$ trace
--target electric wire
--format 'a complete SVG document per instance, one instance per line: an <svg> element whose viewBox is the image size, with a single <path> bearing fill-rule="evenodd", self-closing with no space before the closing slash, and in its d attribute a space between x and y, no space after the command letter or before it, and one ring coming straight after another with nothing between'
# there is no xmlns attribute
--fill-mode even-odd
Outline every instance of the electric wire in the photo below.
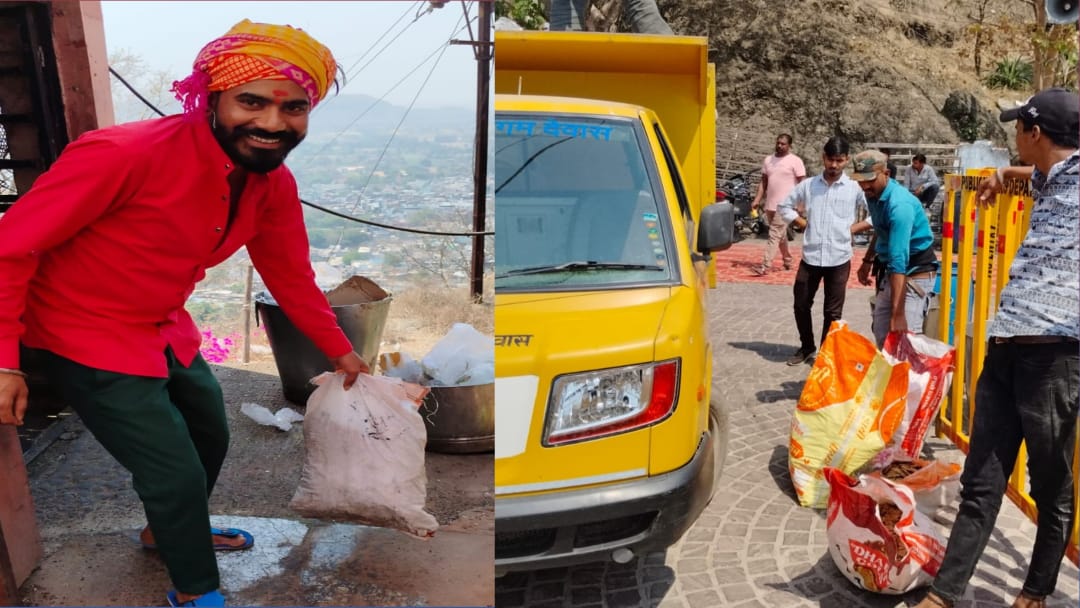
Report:
<svg viewBox="0 0 1080 608"><path fill-rule="evenodd" d="M396 231L441 236L489 236L494 235L494 231L474 232L444 232L423 230L390 225L363 219L337 212L305 200L301 198L300 203L323 212L351 221L367 225ZM166 114L146 98L125 79L110 66L108 71L122 83L126 88L149 108L163 118Z"/></svg>
<svg viewBox="0 0 1080 608"><path fill-rule="evenodd" d="M340 64L336 67L342 76L340 88L335 88L335 96L328 98L310 113L313 114L333 102L334 98L344 90L352 80L356 76L369 64L365 64L361 69L350 75L350 71L377 46L379 42L389 34L394 27L412 11L412 5L405 10L394 23L387 27L384 31L357 59L349 68L345 68ZM385 46L376 55L381 54L388 46L408 29L408 27L419 18L419 14L413 21L408 24ZM421 4L424 0L418 0L417 4Z"/></svg>
<svg viewBox="0 0 1080 608"><path fill-rule="evenodd" d="M431 58L445 52L445 43L437 47L392 86L376 99L351 121L337 132L332 138L311 154L306 156L304 162L299 168L306 168L325 150L347 132L364 116L385 100L387 96L395 90L428 62ZM451 39L462 31L465 27L460 27L451 35Z"/></svg>
<svg viewBox="0 0 1080 608"><path fill-rule="evenodd" d="M465 16L468 27L470 41L477 43L477 38L474 34L471 27L471 18L469 15L469 4L465 0L461 0L462 9ZM480 60L481 49L474 45L472 48L475 59Z"/></svg>
<svg viewBox="0 0 1080 608"><path fill-rule="evenodd" d="M416 92L402 116L395 127L375 162L367 178L358 193L349 214L353 215L372 179L399 130L432 76L446 51L450 46L448 41L443 47L424 80ZM344 233L344 226L335 244L335 248L339 245ZM455 23L455 29L459 26Z"/></svg>
<svg viewBox="0 0 1080 608"><path fill-rule="evenodd" d="M352 70L383 40L398 23L413 11L413 6L409 6L399 17L396 21L387 28L380 37L375 40L357 59L350 67L344 70L347 77ZM410 26L418 20L418 16L402 30L402 34ZM363 69L363 67L354 74L358 75ZM421 0L415 4L417 5L421 4L423 0ZM381 54L382 50L379 51Z"/></svg>
<svg viewBox="0 0 1080 608"><path fill-rule="evenodd" d="M366 51L352 66L346 70L346 76L350 79L357 76L373 62L399 38L427 12L422 14L418 12L413 19L380 49L371 58L368 62L358 68L355 72L350 75L350 73L356 66L367 54L370 50ZM398 21L398 22L413 9L410 6ZM388 30L383 36L390 32ZM417 3L422 5L422 1Z"/></svg>

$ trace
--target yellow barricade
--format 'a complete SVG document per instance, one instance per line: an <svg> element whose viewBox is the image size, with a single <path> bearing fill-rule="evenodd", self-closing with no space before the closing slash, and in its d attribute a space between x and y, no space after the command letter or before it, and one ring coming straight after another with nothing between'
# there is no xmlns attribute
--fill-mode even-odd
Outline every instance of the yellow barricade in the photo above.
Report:
<svg viewBox="0 0 1080 608"><path fill-rule="evenodd" d="M1027 232L1033 203L1027 181L1011 180L992 206L980 206L976 199L977 184L994 173L994 169L970 169L963 175L946 174L944 178L945 196L942 223L941 287L939 297L939 340L952 343L956 351L956 367L950 393L942 407L938 422L939 433L951 439L963 452L968 453L975 402L975 387L986 353L988 321L1000 305L1000 295L1008 280L1008 271L1017 250ZM1036 506L1028 491L1026 445L1022 447L1008 484L1007 495L1033 522L1037 516ZM1080 521L1078 516L1073 529L1067 557L1078 564L1078 532ZM1080 448L1074 454L1074 484L1080 489ZM953 253L954 243L958 243L958 254ZM949 339L951 324L953 339Z"/></svg>

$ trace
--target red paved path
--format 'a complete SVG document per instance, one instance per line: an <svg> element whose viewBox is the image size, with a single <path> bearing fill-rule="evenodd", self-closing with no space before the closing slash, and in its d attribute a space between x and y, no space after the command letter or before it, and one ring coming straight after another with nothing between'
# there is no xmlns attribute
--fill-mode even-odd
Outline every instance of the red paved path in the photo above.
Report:
<svg viewBox="0 0 1080 608"><path fill-rule="evenodd" d="M790 243L793 260L792 270L784 271L782 259L778 251L774 258L771 271L766 276L756 276L752 269L760 264L763 258L767 240L758 238L748 238L733 245L730 249L715 254L717 270L717 278L718 282L741 283L752 283L776 285L793 285L798 264L801 258L801 237ZM857 265L854 263L848 285L848 289L872 289L859 284L856 274ZM860 261L865 254L865 246L856 246L853 260Z"/></svg>

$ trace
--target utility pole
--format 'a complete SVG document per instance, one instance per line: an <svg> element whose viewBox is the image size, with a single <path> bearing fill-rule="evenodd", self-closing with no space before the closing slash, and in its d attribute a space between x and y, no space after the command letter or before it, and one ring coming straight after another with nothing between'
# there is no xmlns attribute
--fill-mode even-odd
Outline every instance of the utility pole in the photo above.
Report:
<svg viewBox="0 0 1080 608"><path fill-rule="evenodd" d="M473 232L481 233L486 231L486 196L490 99L490 72L492 56L492 15L494 7L494 0L479 0L477 4L478 8L478 34L474 47L478 65L476 117L476 133L474 145L474 193ZM484 253L484 235L476 234L473 238L470 278L470 294L473 302L481 302L483 297Z"/></svg>
<svg viewBox="0 0 1080 608"><path fill-rule="evenodd" d="M474 199L472 232L477 233L473 237L470 271L470 295L473 302L482 302L483 292L484 252L484 237L482 233L486 231L486 195L490 97L490 70L493 52L492 35L494 0L477 0L478 14L478 34L468 41L450 40L451 44L472 46L478 63L477 87L476 122L474 145ZM446 0L428 0L434 8L440 8L446 4ZM462 0L462 4L467 13L466 0Z"/></svg>

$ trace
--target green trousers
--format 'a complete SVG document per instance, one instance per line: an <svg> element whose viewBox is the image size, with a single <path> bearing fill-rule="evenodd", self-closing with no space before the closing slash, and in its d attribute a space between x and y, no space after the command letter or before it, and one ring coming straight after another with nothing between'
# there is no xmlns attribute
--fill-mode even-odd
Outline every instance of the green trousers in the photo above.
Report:
<svg viewBox="0 0 1080 608"><path fill-rule="evenodd" d="M169 378L154 378L115 373L88 367L49 352L41 357L51 385L59 388L66 403L72 406L98 441L132 474L134 488L143 503L147 520L175 588L182 593L201 594L217 589L221 585L210 533L208 499L227 452L229 436L221 388L203 357L197 355L190 367L184 367L167 347Z"/></svg>

